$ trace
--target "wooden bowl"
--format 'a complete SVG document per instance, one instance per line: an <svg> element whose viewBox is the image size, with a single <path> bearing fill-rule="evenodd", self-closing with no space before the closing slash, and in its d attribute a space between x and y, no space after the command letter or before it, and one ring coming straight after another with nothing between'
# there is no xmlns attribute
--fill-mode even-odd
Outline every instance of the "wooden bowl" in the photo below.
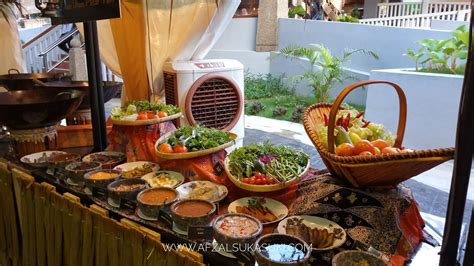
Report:
<svg viewBox="0 0 474 266"><path fill-rule="evenodd" d="M245 190L249 191L258 192L267 192L276 191L284 189L293 184L299 181L300 178L309 170L310 166L310 161L308 158L308 162L306 167L304 171L299 175L288 181L275 184L265 185L259 185L247 184L242 182L236 177L230 173L229 164L229 158L227 157L224 161L224 167L227 175L232 182L233 183L238 187Z"/></svg>

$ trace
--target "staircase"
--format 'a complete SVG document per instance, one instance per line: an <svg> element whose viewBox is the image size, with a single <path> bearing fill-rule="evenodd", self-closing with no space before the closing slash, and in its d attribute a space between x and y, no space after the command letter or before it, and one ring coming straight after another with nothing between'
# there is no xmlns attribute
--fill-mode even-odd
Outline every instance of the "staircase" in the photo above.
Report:
<svg viewBox="0 0 474 266"><path fill-rule="evenodd" d="M57 46L70 37L79 38L80 36L78 29L76 29L61 37L61 26L51 26L24 44L23 45L24 56L28 72L33 73L61 72L65 72L69 71L69 55ZM121 81L122 79L114 74L103 62L102 65L102 73L104 81ZM84 43L80 46L84 48Z"/></svg>

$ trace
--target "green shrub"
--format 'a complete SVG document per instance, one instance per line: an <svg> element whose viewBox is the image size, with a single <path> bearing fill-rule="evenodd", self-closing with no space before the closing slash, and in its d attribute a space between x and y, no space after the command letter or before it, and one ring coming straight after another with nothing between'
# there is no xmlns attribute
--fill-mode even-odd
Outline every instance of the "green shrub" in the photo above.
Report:
<svg viewBox="0 0 474 266"><path fill-rule="evenodd" d="M265 107L261 102L256 101L249 104L248 109L248 113L252 115L256 115L257 114L266 108Z"/></svg>
<svg viewBox="0 0 474 266"><path fill-rule="evenodd" d="M244 78L244 83L245 99L258 99L272 97L276 95L289 95L293 92L283 80L283 76L274 76L270 74L255 74L246 72Z"/></svg>
<svg viewBox="0 0 474 266"><path fill-rule="evenodd" d="M289 108L283 107L276 107L273 111L272 113L274 117L281 116L285 115L287 113L288 109Z"/></svg>
<svg viewBox="0 0 474 266"><path fill-rule="evenodd" d="M464 25L451 32L453 37L449 39L440 40L432 39L424 39L417 42L421 47L416 51L412 49L408 49L406 54L403 54L416 62L416 71L434 73L457 74L464 74L465 66L464 60L466 60L468 55L469 39L469 33Z"/></svg>
<svg viewBox="0 0 474 266"><path fill-rule="evenodd" d="M296 14L297 15L301 17L305 17L306 13L305 9L300 5L296 6L295 6L289 9L288 13L288 17L291 18L295 18Z"/></svg>
<svg viewBox="0 0 474 266"><path fill-rule="evenodd" d="M339 17L338 15L337 21L342 22L355 23L359 23L359 19L356 17L354 17L350 15L340 15Z"/></svg>

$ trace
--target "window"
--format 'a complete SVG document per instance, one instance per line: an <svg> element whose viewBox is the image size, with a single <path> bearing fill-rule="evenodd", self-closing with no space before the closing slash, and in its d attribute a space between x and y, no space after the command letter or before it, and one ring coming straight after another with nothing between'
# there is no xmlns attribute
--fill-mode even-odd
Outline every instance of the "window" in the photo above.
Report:
<svg viewBox="0 0 474 266"><path fill-rule="evenodd" d="M234 18L257 17L258 16L259 0L242 0L234 16Z"/></svg>

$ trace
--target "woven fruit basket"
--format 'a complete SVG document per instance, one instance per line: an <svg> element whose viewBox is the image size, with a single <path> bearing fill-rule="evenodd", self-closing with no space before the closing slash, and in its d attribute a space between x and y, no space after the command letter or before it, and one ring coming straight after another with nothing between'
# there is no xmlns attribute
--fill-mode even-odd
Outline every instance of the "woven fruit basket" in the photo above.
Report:
<svg viewBox="0 0 474 266"><path fill-rule="evenodd" d="M407 110L406 98L402 89L396 84L391 82L378 80L368 80L354 83L345 88L337 97L333 104L321 103L312 105L305 110L304 117L304 127L308 135L318 151L329 171L334 175L345 179L351 183L354 187L367 187L382 186L393 187L406 180L430 169L454 157L454 148L447 148L423 150L417 150L412 152L392 154L386 154L366 156L339 156L335 154L335 139L334 135L336 115L341 108L341 104L347 95L353 90L360 87L372 84L387 84L394 88L398 94L400 107L398 127L394 147L401 148L406 124ZM325 114L328 118L327 149L318 135L315 129L318 124L324 123L324 118Z"/></svg>

